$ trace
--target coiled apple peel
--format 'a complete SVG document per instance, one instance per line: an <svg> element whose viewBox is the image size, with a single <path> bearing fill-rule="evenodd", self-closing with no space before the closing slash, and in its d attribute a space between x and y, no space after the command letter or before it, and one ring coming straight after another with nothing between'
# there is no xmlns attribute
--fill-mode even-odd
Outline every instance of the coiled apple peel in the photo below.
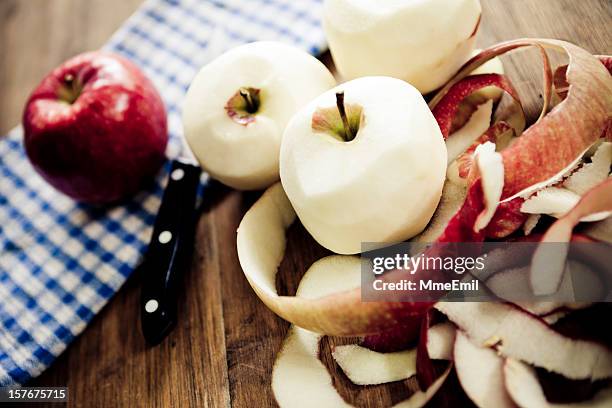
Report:
<svg viewBox="0 0 612 408"><path fill-rule="evenodd" d="M483 51L468 61L455 77L440 90L430 103L445 137L449 135L453 118L460 103L477 89L496 86L520 101L509 81L502 74L487 74L466 78L472 71L491 59L510 51L535 45L542 54L544 63L544 107L538 121L521 133L522 129L512 129L517 136L506 146L474 145L475 155L466 156L466 186L448 180L445 189L453 199L442 199L437 212L445 215L442 222L434 216L431 224L438 227L425 236L439 242L471 242L507 236L521 227L528 217L520 210L534 205L523 202L534 194L558 183L580 197L574 209L563 208L565 213L544 237L545 242L555 238L569 241L574 226L594 208L599 212L612 210L612 195L608 190L609 180L590 190L584 186L603 177L609 148L600 146L590 163L581 165L584 154L602 138L609 138L612 113L612 77L608 71L609 57L596 57L569 42L549 39L519 39L498 44ZM321 335L349 336L375 334L398 327L421 316L432 307L433 302L361 302L359 258L338 255L325 258L314 264L306 274L295 297L278 295L275 286L276 272L283 257L286 243L285 232L297 217L278 182L268 189L242 220L237 235L238 255L245 275L256 293L270 309L293 324L275 366L273 389L280 406L313 406L347 406L335 390L328 372L318 359L318 342ZM534 388L533 378L525 374L510 376L501 388L499 370L509 373L521 361L561 373L568 378L612 378L612 355L609 350L596 344L570 339L547 328L547 323L522 310L506 304L491 304L484 318L478 310L471 314L462 310L470 304L441 304L437 307L464 331L455 342L455 350L468 350L467 355L484 353L495 372L495 386L503 400L520 403L514 384L522 381ZM336 350L336 358L357 383L372 383L385 378L389 371L371 379L353 363L373 352L352 346ZM424 391L419 391L398 406L421 406L435 394L450 372L450 367ZM488 396L470 380L469 364L461 351L460 376L470 382L463 387L478 406ZM548 353L540 347L523 347L524 339L537 333L561 348L565 361L552 351ZM569 65L556 70L553 77L545 49L563 50L569 57ZM552 82L562 101L548 112ZM387 380L409 375L412 371L407 366L402 375L388 376ZM393 359L391 352L386 357L376 354L376 359ZM448 208L460 207L450 218ZM496 330L502 330L503 339L495 338ZM491 350L496 350L503 357L492 357ZM536 387L532 398L541 398ZM570 357L575 351L582 359Z"/></svg>

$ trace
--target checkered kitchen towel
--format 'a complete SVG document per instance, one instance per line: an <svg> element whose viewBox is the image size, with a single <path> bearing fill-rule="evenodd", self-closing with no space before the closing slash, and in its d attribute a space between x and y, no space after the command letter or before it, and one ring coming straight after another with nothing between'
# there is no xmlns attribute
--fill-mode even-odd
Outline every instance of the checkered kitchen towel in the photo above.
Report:
<svg viewBox="0 0 612 408"><path fill-rule="evenodd" d="M25 156L22 144L21 130L17 128L6 138L0 140L0 385L23 383L42 372L86 326L133 271L147 246L163 189L164 173L154 188L140 194L127 204L107 210L101 210L77 204L49 187L33 170ZM148 0L111 39L106 48L122 54L140 66L156 85L167 105L170 135L169 157L177 155L180 148L180 104L191 80L200 67L225 50L243 43L264 39L284 41L316 54L326 45L320 25L321 0Z"/></svg>

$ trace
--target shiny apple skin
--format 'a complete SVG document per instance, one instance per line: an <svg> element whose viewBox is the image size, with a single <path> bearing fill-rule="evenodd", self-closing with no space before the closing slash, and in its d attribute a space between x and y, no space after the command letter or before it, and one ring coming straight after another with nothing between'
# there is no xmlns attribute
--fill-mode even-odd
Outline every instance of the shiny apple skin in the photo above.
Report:
<svg viewBox="0 0 612 408"><path fill-rule="evenodd" d="M107 52L98 51L80 54L64 63L47 75L29 97L23 113L24 140L26 153L37 172L50 184L60 191L78 201L95 204L112 203L133 195L155 176L166 159L165 152L168 139L166 114L163 102L152 83L137 66L121 56ZM59 97L66 84L65 79L71 75L82 84L82 89L76 100L70 104Z"/></svg>

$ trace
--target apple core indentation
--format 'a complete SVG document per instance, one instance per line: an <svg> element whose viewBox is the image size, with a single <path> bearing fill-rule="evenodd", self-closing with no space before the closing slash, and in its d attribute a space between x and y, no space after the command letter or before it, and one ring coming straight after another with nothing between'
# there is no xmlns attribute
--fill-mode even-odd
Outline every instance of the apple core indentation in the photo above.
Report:
<svg viewBox="0 0 612 408"><path fill-rule="evenodd" d="M347 142L354 140L358 133L362 121L363 111L362 105L354 104L345 104L345 98L344 91L340 91L336 93L336 107L320 108L315 111L312 117L312 130L320 132L324 132L342 141Z"/></svg>
<svg viewBox="0 0 612 408"><path fill-rule="evenodd" d="M243 86L228 100L225 106L225 109L229 117L237 123L245 126L255 121L255 116L260 109L261 105L260 89L252 87Z"/></svg>

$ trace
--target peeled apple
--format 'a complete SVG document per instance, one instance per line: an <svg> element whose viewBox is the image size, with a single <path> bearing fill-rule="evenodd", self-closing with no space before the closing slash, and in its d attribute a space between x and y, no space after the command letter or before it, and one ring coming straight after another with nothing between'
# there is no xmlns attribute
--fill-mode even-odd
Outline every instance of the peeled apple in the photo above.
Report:
<svg viewBox="0 0 612 408"><path fill-rule="evenodd" d="M480 22L481 8L479 0L402 0L386 1L364 0L326 0L324 4L324 17L323 24L331 52L338 71L347 80L370 75L382 75L395 77L408 81L423 93L433 91L448 81L469 58L474 47L475 36Z"/></svg>

